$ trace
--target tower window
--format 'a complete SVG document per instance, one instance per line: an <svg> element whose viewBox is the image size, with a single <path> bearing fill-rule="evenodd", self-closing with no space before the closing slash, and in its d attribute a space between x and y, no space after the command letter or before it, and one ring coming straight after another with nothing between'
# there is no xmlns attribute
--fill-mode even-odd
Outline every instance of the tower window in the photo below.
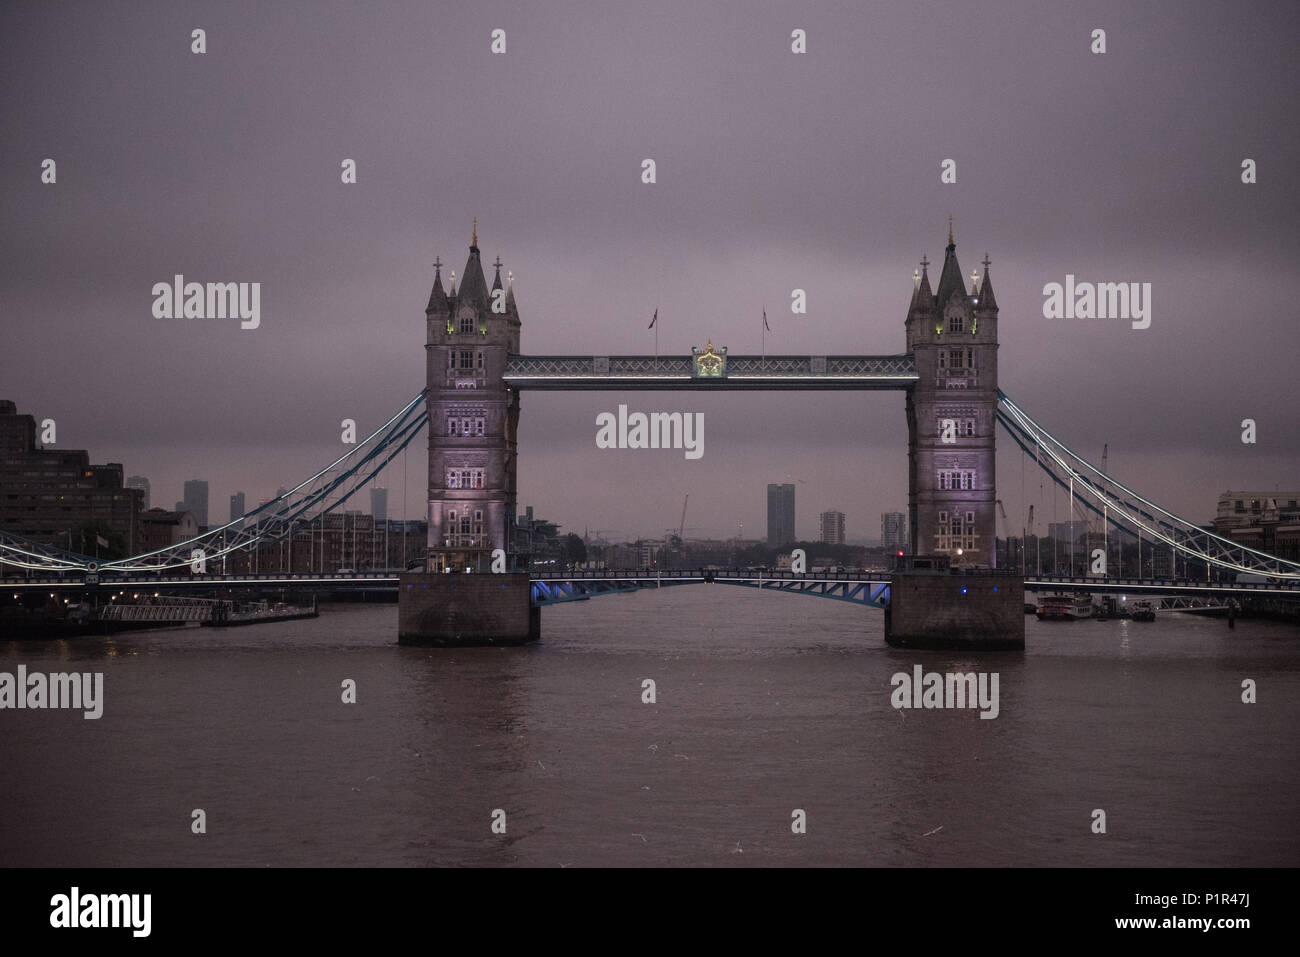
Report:
<svg viewBox="0 0 1300 957"><path fill-rule="evenodd" d="M951 316L949 325L950 331L957 332L963 331L964 321L963 316L959 313Z"/></svg>
<svg viewBox="0 0 1300 957"><path fill-rule="evenodd" d="M473 353L468 350L462 350L460 353L460 359L459 368L467 370L473 368Z"/></svg>
<svg viewBox="0 0 1300 957"><path fill-rule="evenodd" d="M481 350L477 352L477 369L482 370L484 367L484 355Z"/></svg>
<svg viewBox="0 0 1300 957"><path fill-rule="evenodd" d="M461 314L459 321L459 332L464 333L472 333L473 329L473 314L466 312Z"/></svg>

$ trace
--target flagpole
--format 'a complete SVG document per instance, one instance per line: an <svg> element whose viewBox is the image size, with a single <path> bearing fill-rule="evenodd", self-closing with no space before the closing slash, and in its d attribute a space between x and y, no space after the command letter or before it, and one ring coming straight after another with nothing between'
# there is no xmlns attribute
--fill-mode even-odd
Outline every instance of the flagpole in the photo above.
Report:
<svg viewBox="0 0 1300 957"><path fill-rule="evenodd" d="M658 349L658 326L657 321L658 303L656 307L652 320L651 327L654 331L654 350L655 354L654 361L655 368L658 369L658 360L659 356Z"/></svg>

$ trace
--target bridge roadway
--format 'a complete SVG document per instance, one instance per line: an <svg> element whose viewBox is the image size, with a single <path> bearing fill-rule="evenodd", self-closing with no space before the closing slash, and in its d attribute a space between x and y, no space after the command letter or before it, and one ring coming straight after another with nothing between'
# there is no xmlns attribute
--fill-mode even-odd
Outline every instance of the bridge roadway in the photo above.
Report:
<svg viewBox="0 0 1300 957"><path fill-rule="evenodd" d="M739 569L655 570L589 570L537 573L530 577L534 604L548 604L673 585L707 583L736 585L808 594L881 607L888 598L890 572L873 571L815 572L801 573ZM101 578L98 584L102 590L133 594L160 588L170 591L219 587L322 588L393 592L398 588L398 575L393 570L350 574L294 575L277 574L178 576L141 576L130 578ZM1108 592L1160 595L1258 595L1300 600L1300 582L1276 583L1237 583L1072 576L1029 576L1024 583L1025 591ZM0 579L0 590L9 589L15 594L25 590L82 591L87 587L82 579L48 578ZM1015 574L1010 570L957 569L940 573L963 579Z"/></svg>

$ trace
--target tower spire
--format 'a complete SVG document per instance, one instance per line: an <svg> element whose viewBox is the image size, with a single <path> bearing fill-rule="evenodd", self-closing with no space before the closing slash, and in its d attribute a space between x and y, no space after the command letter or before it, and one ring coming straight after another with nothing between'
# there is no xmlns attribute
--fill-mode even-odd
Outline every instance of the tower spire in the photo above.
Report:
<svg viewBox="0 0 1300 957"><path fill-rule="evenodd" d="M953 218L951 214L949 214L948 244L950 246L954 245L953 230Z"/></svg>
<svg viewBox="0 0 1300 957"><path fill-rule="evenodd" d="M477 248L477 218L473 217L473 228L472 233L471 248Z"/></svg>
<svg viewBox="0 0 1300 957"><path fill-rule="evenodd" d="M443 290L440 272L441 260L438 256L434 261L435 273L433 286L426 309L426 316L436 311L447 311L447 299Z"/></svg>

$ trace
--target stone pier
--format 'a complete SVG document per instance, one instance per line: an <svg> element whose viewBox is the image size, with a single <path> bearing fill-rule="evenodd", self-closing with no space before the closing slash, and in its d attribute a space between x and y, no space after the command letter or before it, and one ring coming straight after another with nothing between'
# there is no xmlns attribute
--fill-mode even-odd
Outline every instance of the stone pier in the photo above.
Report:
<svg viewBox="0 0 1300 957"><path fill-rule="evenodd" d="M540 638L540 609L531 604L529 576L523 573L494 574L436 573L412 573L399 575L399 644L444 647L520 645Z"/></svg>
<svg viewBox="0 0 1300 957"><path fill-rule="evenodd" d="M890 582L890 602L885 614L886 642L892 646L918 649L1021 650L1025 647L1024 578L1016 574L997 572L973 573L944 569L940 570L903 570L895 573Z"/></svg>

